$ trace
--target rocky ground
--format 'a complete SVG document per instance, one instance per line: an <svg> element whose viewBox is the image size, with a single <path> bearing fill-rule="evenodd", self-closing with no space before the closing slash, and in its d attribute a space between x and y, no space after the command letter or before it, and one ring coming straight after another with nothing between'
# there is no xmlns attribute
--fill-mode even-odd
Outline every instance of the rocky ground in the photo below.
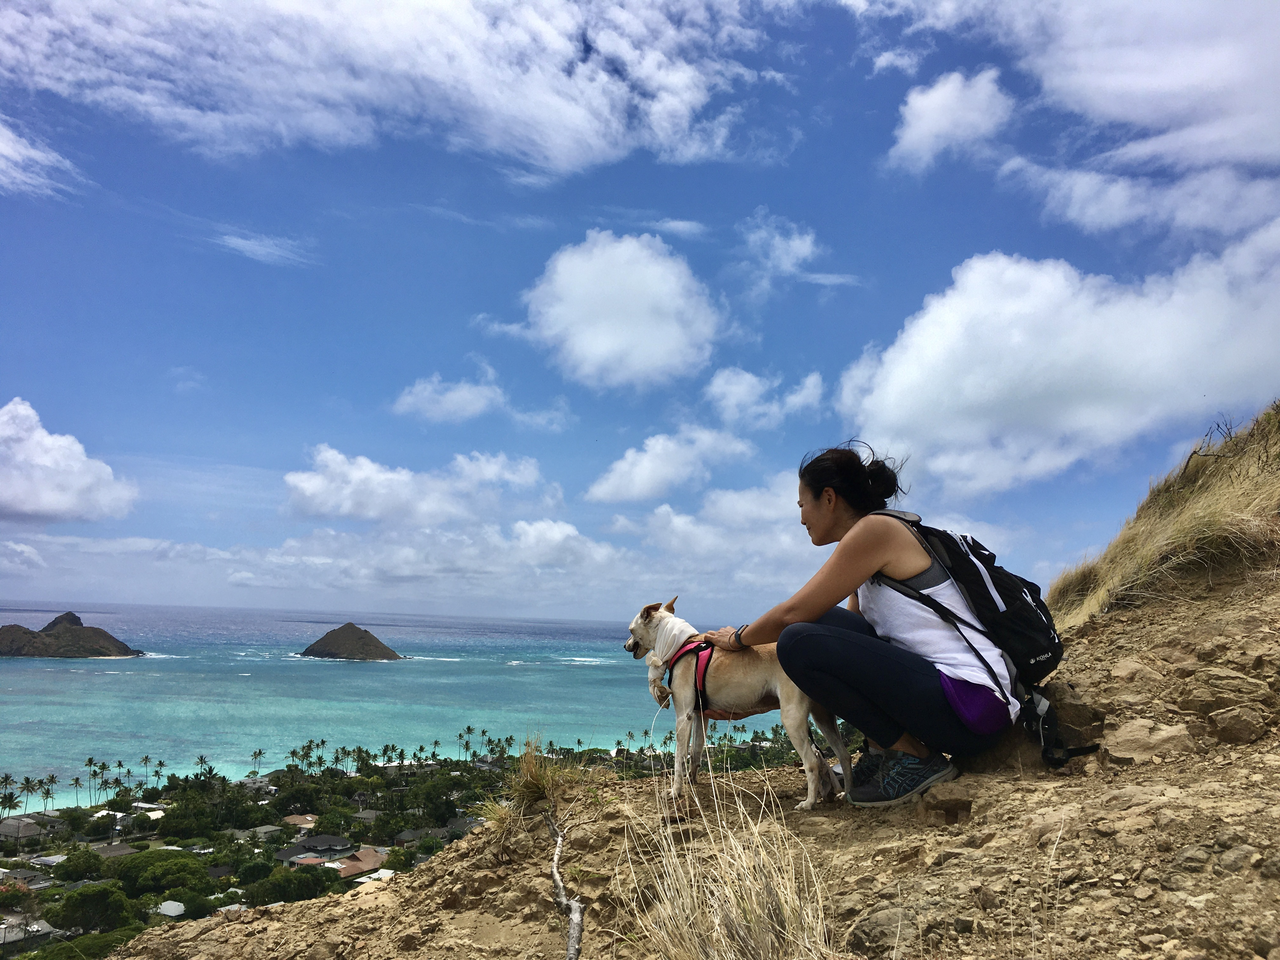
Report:
<svg viewBox="0 0 1280 960"><path fill-rule="evenodd" d="M1121 957L1196 958L1280 956L1280 756L1275 731L1280 655L1280 591L1273 576L1255 576L1181 601L1110 613L1074 631L1056 690L1065 720L1079 735L1102 734L1104 750L1054 773L1017 745L969 765L965 775L909 805L878 813L825 804L809 814L789 810L804 794L801 770L738 774L733 782L747 796L772 788L786 812L772 814L803 842L825 880L834 955L918 957ZM550 958L565 955L565 925L551 901L551 844L545 824L534 820L505 832L489 823L412 872L349 894L148 931L116 955L141 960L296 960L489 957ZM588 903L583 957L641 958L655 955L637 931L626 859L628 830L641 823L695 842L705 829L696 821L664 825L651 781L620 782L598 776L568 788L555 811L569 831L562 869L568 889Z"/></svg>

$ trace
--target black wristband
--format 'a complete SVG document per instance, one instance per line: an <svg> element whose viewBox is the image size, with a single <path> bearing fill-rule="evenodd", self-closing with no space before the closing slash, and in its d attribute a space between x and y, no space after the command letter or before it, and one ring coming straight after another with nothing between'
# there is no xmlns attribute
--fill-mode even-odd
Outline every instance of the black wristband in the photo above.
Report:
<svg viewBox="0 0 1280 960"><path fill-rule="evenodd" d="M744 649L746 645L742 638L742 633L750 624L744 624L736 629L733 634L732 641L736 645L731 648L736 651Z"/></svg>

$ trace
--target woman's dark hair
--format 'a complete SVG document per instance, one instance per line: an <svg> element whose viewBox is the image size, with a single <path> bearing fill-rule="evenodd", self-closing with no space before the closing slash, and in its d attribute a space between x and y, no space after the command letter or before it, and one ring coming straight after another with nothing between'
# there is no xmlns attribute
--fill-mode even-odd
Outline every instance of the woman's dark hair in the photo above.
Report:
<svg viewBox="0 0 1280 960"><path fill-rule="evenodd" d="M825 488L830 488L856 512L864 515L872 511L885 509L887 502L902 492L893 460L876 459L874 452L868 445L854 441L805 456L799 470L799 479L808 489L814 498L820 498ZM858 445L866 448L866 459L855 449Z"/></svg>

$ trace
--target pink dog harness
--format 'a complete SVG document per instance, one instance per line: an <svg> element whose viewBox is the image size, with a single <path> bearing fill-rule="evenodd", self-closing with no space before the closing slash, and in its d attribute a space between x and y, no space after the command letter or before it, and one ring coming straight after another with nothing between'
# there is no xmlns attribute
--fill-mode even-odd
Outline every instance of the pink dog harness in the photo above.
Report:
<svg viewBox="0 0 1280 960"><path fill-rule="evenodd" d="M697 659L695 670L695 709L700 713L706 709L707 703L705 681L706 675L715 647L710 641L691 639L680 646L669 661L667 683L670 688L672 684L674 667L682 657L695 652Z"/></svg>

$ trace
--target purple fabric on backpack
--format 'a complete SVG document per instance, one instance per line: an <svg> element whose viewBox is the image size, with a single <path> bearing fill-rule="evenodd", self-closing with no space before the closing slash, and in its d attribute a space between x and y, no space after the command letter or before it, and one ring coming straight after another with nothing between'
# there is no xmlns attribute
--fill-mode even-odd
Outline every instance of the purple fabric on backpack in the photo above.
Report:
<svg viewBox="0 0 1280 960"><path fill-rule="evenodd" d="M978 735L995 734L1010 723L1009 710L997 693L985 686L961 679L951 677L939 671L942 689L953 710L966 727Z"/></svg>

